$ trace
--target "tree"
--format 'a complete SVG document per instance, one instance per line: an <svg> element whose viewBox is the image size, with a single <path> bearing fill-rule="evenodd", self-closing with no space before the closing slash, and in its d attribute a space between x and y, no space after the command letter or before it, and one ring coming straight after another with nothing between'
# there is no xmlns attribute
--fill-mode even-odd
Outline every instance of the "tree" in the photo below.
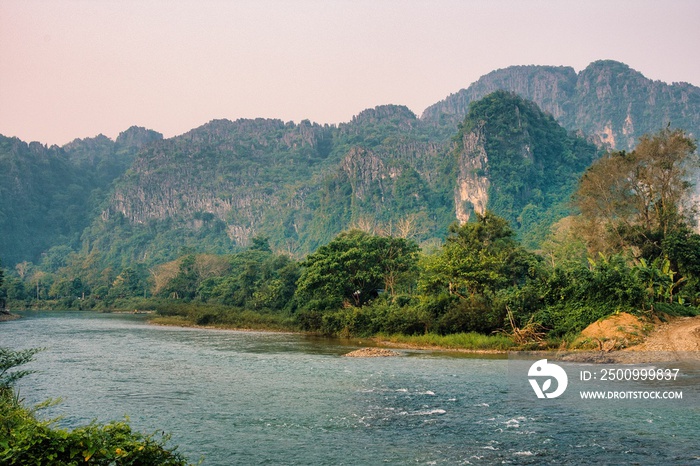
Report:
<svg viewBox="0 0 700 466"><path fill-rule="evenodd" d="M473 299L476 295L493 294L498 290L522 283L527 276L535 256L526 252L514 238L514 233L506 220L488 211L481 215L476 213L477 220L460 226L455 224L450 227L447 240L438 256L428 261L421 285L425 292L437 294L443 292L462 298Z"/></svg>
<svg viewBox="0 0 700 466"><path fill-rule="evenodd" d="M171 279L161 293L168 297L172 297L176 299L181 299L190 300L194 298L199 284L200 277L195 267L196 257L194 254L189 254L182 257L179 261L179 270L175 277Z"/></svg>
<svg viewBox="0 0 700 466"><path fill-rule="evenodd" d="M36 270L32 277L30 281L32 287L35 291L35 296L34 296L37 300L42 298L46 299L48 296L47 292L50 287L51 282L52 278L51 275L40 270Z"/></svg>
<svg viewBox="0 0 700 466"><path fill-rule="evenodd" d="M546 260L551 269L571 263L587 264L587 256L586 245L577 233L575 226L574 217L570 216L562 219L552 226L549 233L541 244L541 254Z"/></svg>
<svg viewBox="0 0 700 466"><path fill-rule="evenodd" d="M256 235L251 239L251 243L250 250L256 250L264 252L271 252L271 248L269 242L270 237L261 235Z"/></svg>
<svg viewBox="0 0 700 466"><path fill-rule="evenodd" d="M131 267L127 267L117 276L113 283L109 295L119 298L132 297L139 296L144 294L144 282L142 278L135 269Z"/></svg>
<svg viewBox="0 0 700 466"><path fill-rule="evenodd" d="M34 265L30 262L24 261L23 262L16 264L15 269L20 278L20 279L24 280L29 274L30 270L34 269Z"/></svg>
<svg viewBox="0 0 700 466"><path fill-rule="evenodd" d="M24 282L18 278L13 277L9 277L5 282L4 288L7 298L14 301L25 300L28 296L27 291L25 287Z"/></svg>
<svg viewBox="0 0 700 466"><path fill-rule="evenodd" d="M297 296L301 302L307 303L313 301L327 308L338 307L345 303L360 306L377 297L379 290L383 288L393 294L397 285L405 275L416 269L418 248L415 242L401 238L377 236L358 230L351 230L340 234L328 244L320 248L302 263L303 271L297 283Z"/></svg>
<svg viewBox="0 0 700 466"><path fill-rule="evenodd" d="M699 166L695 143L681 130L671 130L667 128L654 135L642 137L634 150L628 153L623 151L610 153L594 163L581 178L578 190L575 195L575 203L580 211L583 226L582 231L591 252L611 253L622 250L632 251L635 256L653 259L660 256L663 241L672 233L691 223L694 210L687 202L691 187L690 178L691 171Z"/></svg>
<svg viewBox="0 0 700 466"><path fill-rule="evenodd" d="M62 267L66 266L68 262L70 254L74 251L69 246L63 245L51 247L43 256L41 266L47 272L53 273Z"/></svg>
<svg viewBox="0 0 700 466"><path fill-rule="evenodd" d="M476 220L462 225L453 224L449 230L449 234L441 250L436 254L425 258L419 285L424 297L424 301L436 323L436 330L443 334L469 331L490 332L503 327L507 307L518 294L518 289L533 279L539 265L538 259L522 247L514 237L514 233L507 221L487 210L483 215L476 213Z"/></svg>
<svg viewBox="0 0 700 466"><path fill-rule="evenodd" d="M33 361L34 355L43 350L39 348L16 351L4 347L0 347L0 395L6 394L7 391L11 389L14 383L21 378L34 372L33 371L23 370L13 370L17 367Z"/></svg>
<svg viewBox="0 0 700 466"><path fill-rule="evenodd" d="M90 292L86 289L82 281L78 276L74 278L66 278L55 281L51 286L49 290L49 296L57 298L84 298L84 296Z"/></svg>

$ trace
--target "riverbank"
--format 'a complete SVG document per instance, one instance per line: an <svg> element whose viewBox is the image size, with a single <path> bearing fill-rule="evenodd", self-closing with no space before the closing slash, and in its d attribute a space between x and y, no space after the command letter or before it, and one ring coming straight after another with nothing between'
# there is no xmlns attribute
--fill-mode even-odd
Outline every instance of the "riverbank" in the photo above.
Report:
<svg viewBox="0 0 700 466"><path fill-rule="evenodd" d="M518 345L505 334L486 335L475 333L466 333L446 335L429 334L417 335L381 335L343 340L351 345L411 350L497 355L503 355L509 352L524 352L541 351L545 354L558 355L569 360L616 363L688 359L700 359L700 317L674 317L662 315L647 320L621 312L592 324L576 338L538 342L527 345ZM317 337L322 336L312 332L305 332L295 328L289 320L283 321L279 317L268 319L266 315L256 315L253 320L246 314L244 319L236 319L226 323L212 322L198 324L184 316L159 316L150 318L148 322L153 325L182 327L209 330L247 332L294 333ZM6 311L0 314L0 321L12 320L20 317ZM137 314L154 314L142 311ZM122 313L133 314L133 310Z"/></svg>
<svg viewBox="0 0 700 466"><path fill-rule="evenodd" d="M284 328L267 326L262 323L258 326L253 325L245 327L233 326L226 324L217 323L202 325L194 323L187 319L179 316L164 316L152 318L148 320L149 325L189 328L208 330L216 330L240 332L255 332L278 333L285 334L304 333Z"/></svg>
<svg viewBox="0 0 700 466"><path fill-rule="evenodd" d="M20 318L21 316L14 314L13 314L9 311L3 309L1 310L0 311L0 322L15 320Z"/></svg>
<svg viewBox="0 0 700 466"><path fill-rule="evenodd" d="M594 323L582 332L580 337L569 343L565 341L542 343L533 348L515 344L506 334L484 335L475 332L447 335L428 334L420 335L380 335L360 339L365 342L371 341L373 346L386 348L468 353L491 355L534 350L550 353L554 351L562 354L567 359L614 363L686 359L690 356L700 358L700 317L666 317L666 321L657 320L645 322L636 317L622 313ZM272 328L265 325L240 327L223 324L198 325L181 317L159 317L149 320L150 324L216 330L271 332L280 333L307 333L290 329Z"/></svg>
<svg viewBox="0 0 700 466"><path fill-rule="evenodd" d="M460 352L491 354L504 354L516 348L512 340L503 335L484 335L471 332L449 335L428 334L424 335L379 335L371 337L358 337L357 341L371 342L375 346L388 348ZM267 326L265 325L240 327L223 324L216 324L198 325L185 318L176 316L150 318L149 323L153 325L170 326L211 330L221 330L251 332L296 333L316 336L319 334L288 329Z"/></svg>
<svg viewBox="0 0 700 466"><path fill-rule="evenodd" d="M484 335L471 332L458 334L444 335L431 334L417 335L379 335L371 339L379 345L394 348L424 350L493 354L504 354L510 351L516 351L520 349L510 338L504 335Z"/></svg>

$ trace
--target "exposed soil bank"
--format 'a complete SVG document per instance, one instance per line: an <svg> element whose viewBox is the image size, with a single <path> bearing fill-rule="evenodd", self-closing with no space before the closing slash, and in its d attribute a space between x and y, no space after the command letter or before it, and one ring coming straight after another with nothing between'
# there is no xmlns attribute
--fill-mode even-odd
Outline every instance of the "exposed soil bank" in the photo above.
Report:
<svg viewBox="0 0 700 466"><path fill-rule="evenodd" d="M593 347L598 346L598 352L585 352L569 354L563 358L567 360L606 363L637 363L688 360L700 360L700 316L692 317L670 317L665 323L657 318L652 322L647 322L629 314L621 313L590 325L582 333L577 341Z"/></svg>
<svg viewBox="0 0 700 466"><path fill-rule="evenodd" d="M685 352L696 352L700 351L700 316L693 317L677 317L665 323L658 324L642 343L629 348L628 351L650 351Z"/></svg>

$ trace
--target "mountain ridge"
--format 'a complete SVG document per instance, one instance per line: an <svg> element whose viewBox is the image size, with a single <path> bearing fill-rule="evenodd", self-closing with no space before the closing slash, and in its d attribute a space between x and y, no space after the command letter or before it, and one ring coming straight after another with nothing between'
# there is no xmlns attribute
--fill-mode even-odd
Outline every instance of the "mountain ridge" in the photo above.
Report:
<svg viewBox="0 0 700 466"><path fill-rule="evenodd" d="M594 137L594 142L602 148L618 150L631 150L643 134L654 132L670 123L672 127L685 129L693 137L700 135L700 88L691 84L681 82L669 84L652 80L623 63L612 60L599 60L593 62L577 74L572 67L560 66L520 65L492 71L467 87L426 108L420 118L435 125L455 127L467 112L470 103L496 90L510 91L536 103L544 110L553 115L565 128Z"/></svg>
<svg viewBox="0 0 700 466"><path fill-rule="evenodd" d="M493 208L495 184L487 176L494 149L478 156L489 142L477 133L459 133L476 95L504 90L536 103L570 133L588 137L602 147L628 148L646 127L653 133L666 124L650 127L673 116L692 134L700 133L700 88L684 83L670 85L650 80L621 62L595 61L579 72L568 66L515 66L493 71L469 86L425 109L420 118L404 105L381 105L361 111L348 122L335 125L265 119L212 120L179 136L164 139L160 133L133 126L112 140L103 135L72 141L60 148L4 138L0 155L11 164L54 157L61 166L52 172L65 174L45 195L57 199L46 213L36 195L23 194L28 202L9 202L22 194L8 192L13 180L5 179L0 224L5 232L20 224L23 238L44 238L22 219L25 212L41 212L35 219L45 217L50 224L71 226L62 234L45 236L39 249L28 247L26 239L0 245L0 256L9 262L41 259L42 250L61 245L85 252L99 249L114 265L172 259L180 248L207 245L209 252L225 252L246 246L254 235L268 235L276 247L298 256L314 250L348 226L377 231L401 231L421 241L441 237L450 221L467 221L470 209ZM530 208L527 201L505 216L518 227L556 214L543 205ZM28 188L51 180L34 181L28 167L13 181ZM502 146L504 151L522 152L533 143L525 141L519 148ZM10 148L25 145L21 155ZM521 142L536 135L522 134ZM471 149L459 153L465 142ZM565 141L562 131L554 138Z"/></svg>

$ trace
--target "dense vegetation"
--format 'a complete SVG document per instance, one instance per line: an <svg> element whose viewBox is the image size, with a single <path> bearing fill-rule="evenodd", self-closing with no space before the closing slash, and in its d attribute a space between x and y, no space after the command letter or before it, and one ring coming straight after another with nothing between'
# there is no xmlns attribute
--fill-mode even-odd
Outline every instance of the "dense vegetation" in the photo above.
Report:
<svg viewBox="0 0 700 466"><path fill-rule="evenodd" d="M246 250L228 255L198 254L184 249L179 259L149 268L137 265L117 271L103 268L66 251L53 250L39 270L24 269L24 279L10 274L2 287L13 307L46 307L93 309L150 309L159 311L169 322L263 328L297 329L333 335L364 336L380 334L447 335L471 332L487 334L531 327L532 334L560 338L575 334L593 321L616 312L648 313L656 311L693 316L700 304L700 236L691 230L694 213L685 203L692 186L689 182L690 170L699 165L694 143L681 131L666 129L642 139L636 151L608 154L591 165L579 182L575 198L580 214L559 221L537 251L524 247L507 220L490 211L475 215L471 222L450 225L445 242L422 250L414 240L356 230L344 231L301 261L272 250L268 237L256 236Z"/></svg>
<svg viewBox="0 0 700 466"><path fill-rule="evenodd" d="M39 267L53 246L74 252L117 270L140 263L150 267L178 258L183 246L200 253L226 254L243 251L255 234L267 235L273 248L300 258L326 244L340 232L352 228L413 238L419 243L443 241L449 224L455 220L455 176L460 172L453 145L462 143L455 133L474 102L474 115L484 121L489 164L483 171L491 181L488 208L508 220L526 247L537 248L550 224L567 214L566 202L575 180L594 154L586 144L567 134L532 106L506 99L477 102L500 88L536 102L565 128L613 148L632 149L640 135L668 124L698 135L699 88L681 82L671 85L651 81L622 63L599 60L577 74L572 68L523 66L494 71L464 90L429 108L420 119L404 106L386 105L363 111L349 122L335 126L261 119L232 121L216 120L165 142L158 133L133 126L113 141L101 135L57 147L0 137L0 255L10 270L23 261Z"/></svg>
<svg viewBox="0 0 700 466"><path fill-rule="evenodd" d="M16 240L23 244L33 244L29 239L39 239L32 255L17 248L5 260L13 274L7 290L11 300L54 299L58 306L89 308L113 305L113 301L138 294L148 297L151 289L144 282L154 278L154 270L190 252L196 255L234 255L245 251L255 236L266 236L273 249L297 259L325 245L344 230L358 229L374 235L409 238L426 247L441 243L455 217L455 183L469 155L463 154L462 137L477 126L482 130L489 161L486 174L492 180L488 203L494 212L510 221L519 237L530 249L538 244L554 221L566 214L565 201L573 190L578 176L596 151L581 139L567 134L553 119L519 97L501 91L475 104L456 137L451 140L422 122L404 106L384 106L361 112L352 122L334 127L303 122L296 124L272 120L215 121L182 136L165 141L144 130L132 129L115 144L103 137L75 142L57 151L57 158L93 173L83 181L92 194L76 203L52 208L56 215L72 215L51 222L66 225L73 221L83 225L89 215L77 219L76 209L92 211L96 219L78 236L78 226L69 239L41 245L41 234L30 232ZM115 180L108 200L104 184L126 168L128 142L142 144L129 169Z"/></svg>
<svg viewBox="0 0 700 466"><path fill-rule="evenodd" d="M456 136L457 152L462 151L466 134L478 132L488 158L485 174L489 181L488 208L508 221L528 247L536 248L553 223L569 214L569 198L575 189L580 175L598 155L595 146L578 137L571 135L555 121L552 116L541 111L535 104L512 93L497 91L472 104L467 115Z"/></svg>
<svg viewBox="0 0 700 466"><path fill-rule="evenodd" d="M0 249L5 253L3 258L8 265L20 262L27 257L39 257L42 252L57 244L76 245L81 232L89 223L85 213L90 211L90 188L83 181L83 173L73 167L65 155L57 147L47 148L37 143L28 145L16 139L0 137L0 200L0 229L4 232L0 237Z"/></svg>
<svg viewBox="0 0 700 466"><path fill-rule="evenodd" d="M553 117L517 95L499 90L473 103L458 128L417 117L404 106L386 105L363 111L350 122L336 126L266 120L217 120L168 141L143 128L130 128L114 142L102 136L51 148L10 138L0 138L0 161L9 169L0 171L0 228L0 251L6 267L0 295L14 309L26 308L155 310L171 321L211 325L293 328L338 335L488 333L526 327L557 338L575 332L592 321L617 310L692 313L698 304L700 237L693 231L695 214L689 201L697 159L695 143L682 131L669 128L641 139L633 151L611 152L599 159L594 145L562 128ZM595 72L615 85L629 70L613 64L597 63L585 75ZM551 68L543 80L554 79L558 93L572 93L570 71ZM570 106L553 110L557 117L571 111ZM527 80L539 79L532 69Z"/></svg>
<svg viewBox="0 0 700 466"><path fill-rule="evenodd" d="M0 229L3 233L0 237L0 251L7 265L28 261L36 262L52 247L79 249L81 234L94 218L98 216L110 191L112 182L127 170L139 149L148 143L161 139L163 135L143 128L133 127L120 134L115 142L102 135L82 140L78 139L62 147L55 146L47 147L36 142L28 144L16 138L0 137Z"/></svg>
<svg viewBox="0 0 700 466"><path fill-rule="evenodd" d="M115 182L113 194L104 211L83 233L81 247L75 251L85 254L98 250L102 264L121 268L135 262L143 262L150 266L175 259L183 245L200 253L225 254L244 250L255 235L266 235L275 248L299 257L314 251L342 231L355 225L368 229L403 230L421 240L438 237L454 218L451 184L445 165L453 164L449 157L449 139L422 123L405 107L387 105L363 111L350 122L339 126L319 125L304 121L298 124L266 119L228 121L213 121L184 135L144 148L128 171Z"/></svg>
<svg viewBox="0 0 700 466"><path fill-rule="evenodd" d="M71 430L55 427L56 420L43 420L37 415L40 409L49 405L50 401L36 407L28 407L23 403L13 383L32 372L16 368L32 360L38 349L15 351L0 347L0 463L7 466L42 465L74 465L86 463L100 465L157 465L184 466L190 463L174 449L166 446L168 435L144 434L133 431L128 422L95 423Z"/></svg>

